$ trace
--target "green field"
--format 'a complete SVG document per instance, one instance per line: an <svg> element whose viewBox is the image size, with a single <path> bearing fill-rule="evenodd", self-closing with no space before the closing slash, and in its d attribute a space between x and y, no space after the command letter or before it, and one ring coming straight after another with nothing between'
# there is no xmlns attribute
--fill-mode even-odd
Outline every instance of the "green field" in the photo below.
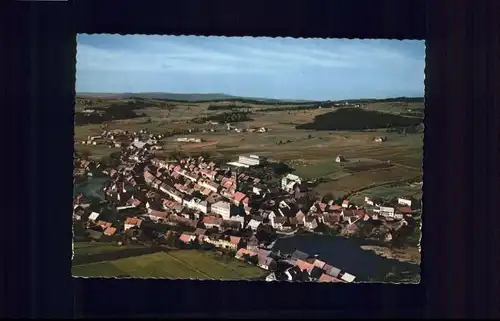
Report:
<svg viewBox="0 0 500 321"><path fill-rule="evenodd" d="M336 174L342 171L342 167L337 163L336 163L334 159L331 159L327 161L322 161L317 163L313 163L300 165L294 165L295 171L292 173L294 174L307 179L311 179L323 177Z"/></svg>
<svg viewBox="0 0 500 321"><path fill-rule="evenodd" d="M193 250L182 250L184 251L160 252L112 261L95 263L84 265L74 266L72 271L74 276L95 277L115 277L119 276L142 277L174 278L213 279L236 280L255 278L261 277L265 274L264 270L254 267L231 258L225 260L217 257L217 254L210 252L201 252Z"/></svg>
<svg viewBox="0 0 500 321"><path fill-rule="evenodd" d="M381 198L382 199L390 199L403 196L421 198L422 194L422 187L415 185L411 186L410 184L401 184L403 185L389 186L381 186L368 189L354 195L350 198L354 203L359 204L363 204L365 196Z"/></svg>
<svg viewBox="0 0 500 321"><path fill-rule="evenodd" d="M99 254L107 252L114 252L122 250L130 249L135 248L141 248L141 246L128 245L126 246L120 246L113 244L109 243L89 242L74 242L74 252L75 256L88 256L96 254Z"/></svg>

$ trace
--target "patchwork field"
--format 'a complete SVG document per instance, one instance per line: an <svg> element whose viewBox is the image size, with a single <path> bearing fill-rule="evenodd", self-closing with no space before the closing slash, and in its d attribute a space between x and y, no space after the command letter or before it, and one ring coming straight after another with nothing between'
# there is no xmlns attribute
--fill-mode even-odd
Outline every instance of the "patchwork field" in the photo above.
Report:
<svg viewBox="0 0 500 321"><path fill-rule="evenodd" d="M194 154L205 151L215 158L236 159L238 155L249 153L268 156L271 160L285 163L295 169L295 173L307 179L324 178L324 182L317 186L316 191L320 193L332 192L339 194L376 184L408 179L418 176L422 169L423 133L403 134L384 130L334 131L321 131L298 129L294 126L312 122L316 116L331 112L336 109L328 108L301 110L272 110L282 106L234 102L167 102L151 100L150 106L137 110L143 117L118 121L107 122L109 129L119 129L133 131L144 129L156 133L179 129L184 130L192 129L193 132L162 139L164 156L173 151L182 151L188 154ZM232 127L242 129L244 132L226 131L225 123L213 124L194 124L190 121L194 118L224 112L229 110L209 110L209 106L237 105L250 111L250 121L232 123ZM423 103L378 102L363 104L362 110L375 110L398 115L410 112L423 112ZM75 126L75 138L80 141L90 135L99 134L102 130L99 125ZM91 157L97 159L118 149L98 146L77 145L76 151L86 150L91 152ZM188 137L201 138L206 142L199 144L184 144L176 141L176 137ZM337 155L344 155L351 162L344 164L334 163ZM244 129L266 127L267 133L248 132ZM379 143L373 142L376 136L387 137L386 141ZM356 159L364 162L355 163Z"/></svg>
<svg viewBox="0 0 500 321"><path fill-rule="evenodd" d="M71 273L76 276L91 277L116 277L120 276L135 277L180 278L237 280L258 278L264 275L265 271L253 266L240 262L235 259L229 258L225 259L212 252L201 252L193 250L181 250L183 251L162 252L110 261L74 266Z"/></svg>

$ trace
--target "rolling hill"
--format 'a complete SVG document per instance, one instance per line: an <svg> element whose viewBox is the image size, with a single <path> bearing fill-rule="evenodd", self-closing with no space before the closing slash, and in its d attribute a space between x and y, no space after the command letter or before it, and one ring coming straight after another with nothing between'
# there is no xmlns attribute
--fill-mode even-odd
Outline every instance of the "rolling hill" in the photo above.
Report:
<svg viewBox="0 0 500 321"><path fill-rule="evenodd" d="M313 102L306 100L298 100L278 99L247 97L235 96L219 93L205 93L201 94L191 93L164 93L160 92L156 93L155 92L137 93L97 93L81 92L76 94L78 97L85 98L89 97L96 98L126 99L135 98L152 99L174 101L196 102L205 101L241 100L248 100L272 103L275 102L293 102L291 103Z"/></svg>

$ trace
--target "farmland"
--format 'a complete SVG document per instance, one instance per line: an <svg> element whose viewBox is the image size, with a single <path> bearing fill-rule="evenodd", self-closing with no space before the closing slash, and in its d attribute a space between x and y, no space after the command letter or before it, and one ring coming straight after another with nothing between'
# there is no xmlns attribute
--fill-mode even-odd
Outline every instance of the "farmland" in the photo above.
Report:
<svg viewBox="0 0 500 321"><path fill-rule="evenodd" d="M73 266L72 272L74 276L81 276L90 277L94 276L105 277L130 276L139 277L144 277L196 279L212 279L235 280L259 278L264 275L264 271L256 267L240 262L235 259L225 257L221 257L217 254L212 252L203 252L192 250L180 250L182 251L161 252L116 260Z"/></svg>
<svg viewBox="0 0 500 321"><path fill-rule="evenodd" d="M75 256L92 256L92 255L123 250L134 248L139 248L139 246L120 246L109 243L103 243L81 242L74 242L74 252Z"/></svg>
<svg viewBox="0 0 500 321"><path fill-rule="evenodd" d="M345 130L324 130L302 129L301 125L314 123L315 119L325 114L332 115L337 108L298 109L305 103L291 103L276 104L271 102L225 101L184 102L178 101L169 101L146 98L135 111L140 117L105 122L109 129L119 129L133 131L145 129L152 133L162 133L170 131L182 130L188 133L162 138L164 155L174 151L181 151L189 155L203 151L208 153L214 158L235 159L237 155L249 153L268 156L272 160L285 163L294 169L296 174L308 179L322 178L323 182L315 187L316 192L322 194L330 192L344 195L350 191L374 184L409 179L421 174L422 160L423 132L405 133L391 131L386 128L377 128L367 129L359 119L353 124L361 128ZM423 102L377 102L369 101L356 111L342 110L344 119L349 116L358 117L360 112L378 112L377 124L395 119L398 126L407 124L412 125L422 121L419 117L402 117L405 112L423 111ZM238 107L235 111L248 113L249 120L244 119L232 124L233 128L238 128L240 132L233 130L227 131L224 121L217 124L202 123L198 124L191 122L196 118L209 118L231 112L233 105ZM99 124L75 125L75 141L85 140L87 136L99 134L102 130ZM89 150L92 158L98 159L117 150L100 146L89 146L76 144L76 151ZM176 141L176 137L187 137L202 138L204 142L197 144L184 144ZM116 103L116 99L100 98L95 104L104 108L109 104ZM334 162L337 155L344 155L350 162L343 164ZM376 136L382 136L387 139L380 144L373 141ZM267 132L249 131L265 127ZM82 105L77 103L77 110L82 110Z"/></svg>

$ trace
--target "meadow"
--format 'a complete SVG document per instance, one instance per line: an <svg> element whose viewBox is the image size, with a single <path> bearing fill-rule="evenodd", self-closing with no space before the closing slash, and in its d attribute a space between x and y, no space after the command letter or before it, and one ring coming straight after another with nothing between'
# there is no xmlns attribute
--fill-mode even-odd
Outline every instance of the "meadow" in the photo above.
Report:
<svg viewBox="0 0 500 321"><path fill-rule="evenodd" d="M132 277L143 278L147 277L160 278L189 279L198 279L233 280L252 279L259 278L265 275L265 271L254 266L249 265L231 258L223 257L214 252L204 252L193 250L179 250L181 251L158 252L150 254L110 261L73 266L72 273L75 276L90 277Z"/></svg>

